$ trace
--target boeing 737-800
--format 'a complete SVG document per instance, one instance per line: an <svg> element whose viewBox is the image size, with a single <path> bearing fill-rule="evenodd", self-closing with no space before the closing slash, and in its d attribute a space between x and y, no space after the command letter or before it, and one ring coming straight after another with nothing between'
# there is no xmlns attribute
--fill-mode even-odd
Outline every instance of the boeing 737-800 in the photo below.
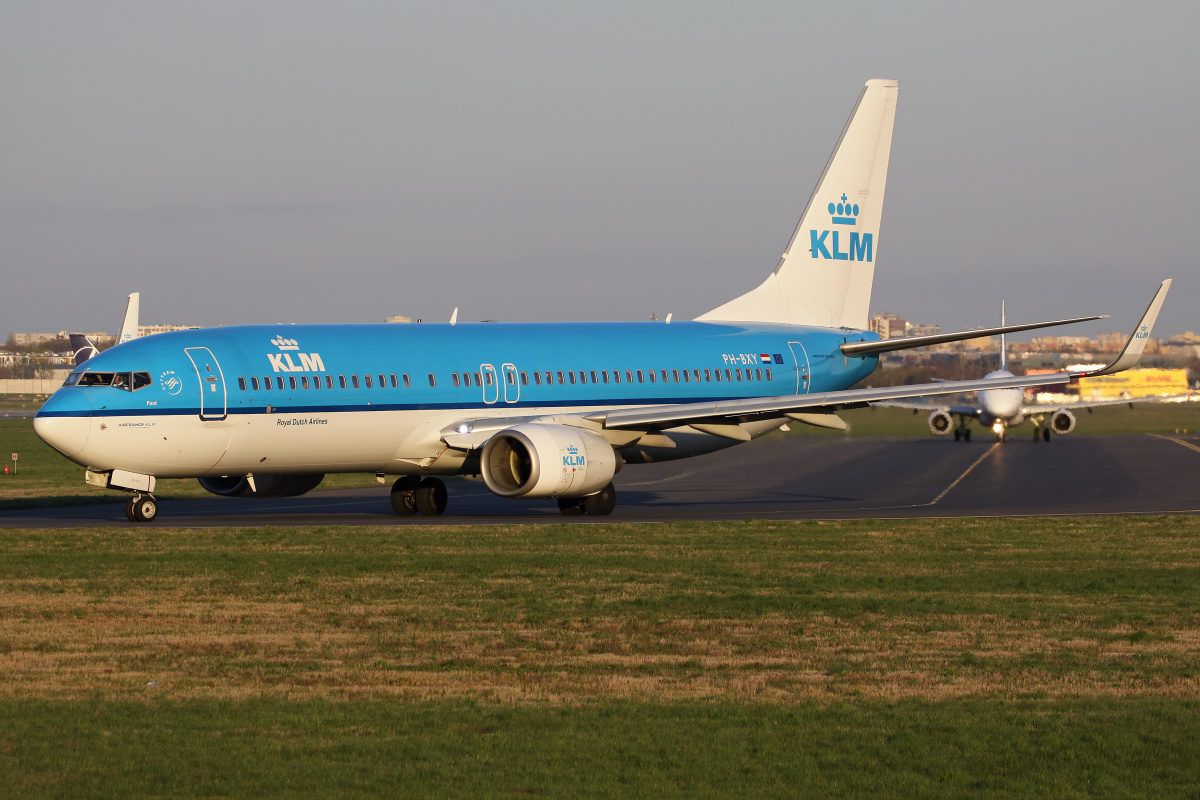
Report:
<svg viewBox="0 0 1200 800"><path fill-rule="evenodd" d="M365 472L396 477L390 497L396 514L442 514L448 491L437 475L477 475L500 497L555 498L564 513L608 514L617 502L611 479L625 465L696 456L753 439L791 421L844 429L836 411L885 400L944 393L1067 383L1071 374L872 389L849 388L876 369L879 352L995 334L994 329L884 342L866 329L898 89L895 81L871 80L865 87L779 263L759 287L689 322L353 325L256 325L170 332L126 341L81 363L41 409L34 422L39 437L85 468L86 482L131 493L126 512L131 520L148 521L158 514L153 494L156 478L193 478L218 495L256 497L304 494L331 472ZM1118 371L1135 363L1144 340L1133 338L1126 354L1101 371ZM1167 289L1165 283L1143 323L1148 329ZM1065 320L1004 329L1023 330L1075 321Z"/></svg>

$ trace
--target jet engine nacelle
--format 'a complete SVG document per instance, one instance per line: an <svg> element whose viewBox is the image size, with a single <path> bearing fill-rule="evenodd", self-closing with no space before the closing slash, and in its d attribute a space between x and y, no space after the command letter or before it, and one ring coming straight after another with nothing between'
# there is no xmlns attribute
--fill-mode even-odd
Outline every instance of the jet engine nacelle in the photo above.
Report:
<svg viewBox="0 0 1200 800"><path fill-rule="evenodd" d="M931 432L936 435L946 435L952 432L953 428L953 416L947 412L942 410L932 412L928 419L928 425Z"/></svg>
<svg viewBox="0 0 1200 800"><path fill-rule="evenodd" d="M619 468L619 458L610 444L601 436L583 429L559 425L528 423L501 430L492 436L483 448L481 456L481 474L486 485L495 494L505 497L582 497L594 494L607 486Z"/></svg>
<svg viewBox="0 0 1200 800"><path fill-rule="evenodd" d="M1068 409L1058 409L1050 416L1050 427L1056 434L1065 435L1070 433L1074 430L1076 423L1076 418Z"/></svg>
<svg viewBox="0 0 1200 800"><path fill-rule="evenodd" d="M323 474L302 474L298 475L270 475L254 476L252 489L250 480L242 476L203 477L198 479L201 487L214 494L231 497L263 498L296 496L305 494L318 486L324 478Z"/></svg>

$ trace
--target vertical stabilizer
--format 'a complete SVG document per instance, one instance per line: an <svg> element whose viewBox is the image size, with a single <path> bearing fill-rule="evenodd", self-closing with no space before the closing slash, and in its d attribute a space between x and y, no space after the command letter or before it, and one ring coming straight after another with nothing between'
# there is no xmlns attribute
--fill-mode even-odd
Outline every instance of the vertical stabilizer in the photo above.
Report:
<svg viewBox="0 0 1200 800"><path fill-rule="evenodd" d="M125 314L117 341L118 345L138 337L140 293L134 292L129 295Z"/></svg>
<svg viewBox="0 0 1200 800"><path fill-rule="evenodd" d="M879 232L898 91L897 81L876 79L867 82L793 235L774 272L759 287L697 318L702 321L749 321L866 329L875 262L879 247Z"/></svg>
<svg viewBox="0 0 1200 800"><path fill-rule="evenodd" d="M1000 333L1000 352L999 365L998 369L1001 371L1007 371L1007 365L1006 338L1004 333ZM1006 327L1005 302L1002 298L1001 328Z"/></svg>

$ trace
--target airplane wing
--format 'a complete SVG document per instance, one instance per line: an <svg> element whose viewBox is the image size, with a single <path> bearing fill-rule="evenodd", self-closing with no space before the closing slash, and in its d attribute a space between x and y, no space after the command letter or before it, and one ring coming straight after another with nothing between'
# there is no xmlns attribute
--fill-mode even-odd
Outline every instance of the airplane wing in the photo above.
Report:
<svg viewBox="0 0 1200 800"><path fill-rule="evenodd" d="M661 428L698 423L738 422L804 412L829 413L837 410L908 398L998 389L1067 384L1072 378L1110 374L1135 366L1140 357L1171 284L1169 279L1162 283L1125 346L1114 361L1099 370L964 381L947 381L928 384L845 390L831 392L625 409L588 415L585 419L603 424L605 428Z"/></svg>
<svg viewBox="0 0 1200 800"><path fill-rule="evenodd" d="M692 425L703 431L736 439L750 439L749 435L738 426L740 422L790 416L804 421L830 419L836 411L903 399L988 390L1040 386L1063 385L1080 376L1107 374L1126 369L1136 364L1171 283L1169 279L1162 284L1124 349L1112 363L1098 370L1087 372L1065 372L1046 375L1018 376L960 381L942 381L926 384L842 390L827 392L603 410L584 415L582 420L607 430L650 431ZM442 431L444 441L451 447L470 450L479 447L496 431L520 422L549 421L546 417L522 417L505 419L468 419L453 424ZM961 413L975 413L969 406Z"/></svg>
<svg viewBox="0 0 1200 800"><path fill-rule="evenodd" d="M884 401L870 404L875 407L898 408L919 411L944 411L951 414L971 416L977 416L982 412L982 408L978 406L951 405L934 403L912 403L888 401Z"/></svg>
<svg viewBox="0 0 1200 800"><path fill-rule="evenodd" d="M1023 415L1047 413L1059 410L1073 411L1106 406L1125 405L1147 402L1177 402L1196 401L1200 396L1194 393L1184 394L1111 399L1096 401L1041 404L1035 404L1024 406L1022 410Z"/></svg>

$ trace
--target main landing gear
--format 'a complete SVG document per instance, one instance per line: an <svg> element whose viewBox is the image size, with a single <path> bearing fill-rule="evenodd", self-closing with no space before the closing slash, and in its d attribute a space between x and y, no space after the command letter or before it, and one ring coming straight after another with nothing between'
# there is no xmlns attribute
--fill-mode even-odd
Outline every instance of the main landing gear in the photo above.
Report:
<svg viewBox="0 0 1200 800"><path fill-rule="evenodd" d="M597 494L582 498L561 498L557 501L560 510L564 515L571 516L581 515L585 513L596 516L605 516L611 514L616 505L616 493L614 485L610 483Z"/></svg>
<svg viewBox="0 0 1200 800"><path fill-rule="evenodd" d="M969 428L964 427L960 428L956 428L954 432L954 440L957 441L964 440L969 443L971 436L971 432Z"/></svg>
<svg viewBox="0 0 1200 800"><path fill-rule="evenodd" d="M1051 441L1051 433L1049 428L1036 428L1033 433L1033 442L1038 442L1039 438L1046 442Z"/></svg>
<svg viewBox="0 0 1200 800"><path fill-rule="evenodd" d="M156 518L158 512L156 499L151 495L134 494L127 502L125 508L125 516L132 522L151 522Z"/></svg>
<svg viewBox="0 0 1200 800"><path fill-rule="evenodd" d="M445 511L448 501L448 491L443 481L435 477L418 478L414 476L403 476L394 483L391 493L391 505L396 514L403 516L419 513L428 516L439 516Z"/></svg>

